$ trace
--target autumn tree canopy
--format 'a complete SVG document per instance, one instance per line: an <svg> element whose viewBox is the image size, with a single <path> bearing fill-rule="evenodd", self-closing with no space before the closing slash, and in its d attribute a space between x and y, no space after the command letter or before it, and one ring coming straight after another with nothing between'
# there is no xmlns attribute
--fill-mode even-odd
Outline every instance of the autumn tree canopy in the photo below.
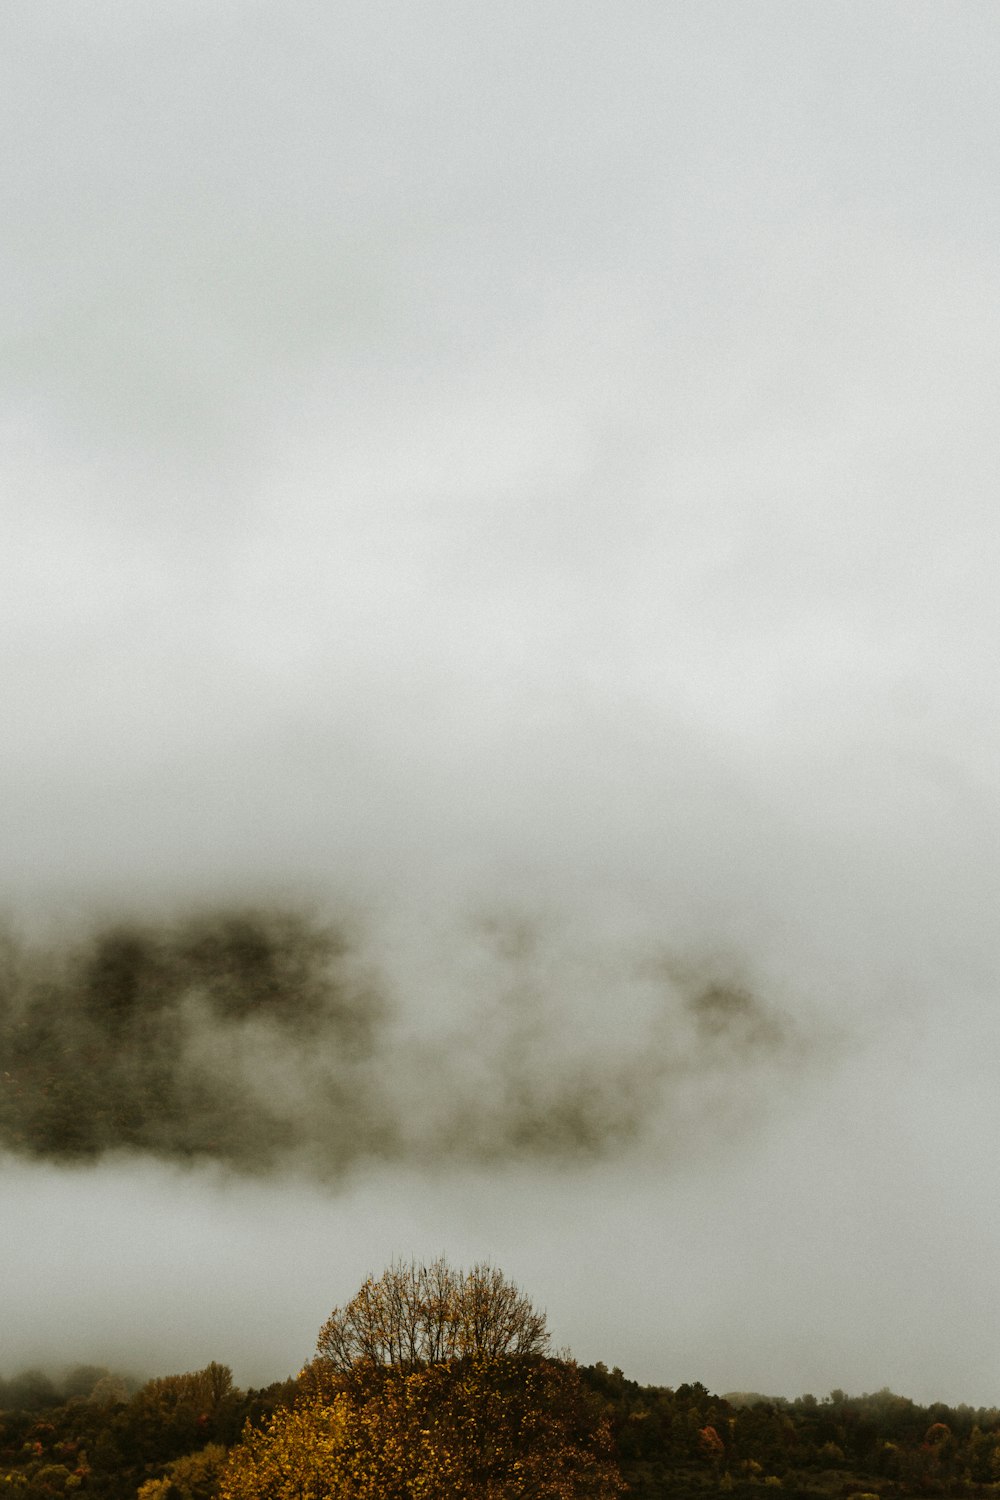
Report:
<svg viewBox="0 0 1000 1500"><path fill-rule="evenodd" d="M613 1455L608 1421L571 1362L546 1358L546 1320L498 1269L481 1264L468 1273L454 1270L442 1259L427 1265L393 1265L378 1279L369 1278L347 1306L335 1309L319 1333L317 1359L303 1372L300 1400L293 1409L278 1410L264 1429L247 1428L220 1481L219 1500L446 1500L614 1500L623 1487Z"/></svg>
<svg viewBox="0 0 1000 1500"><path fill-rule="evenodd" d="M498 1268L479 1263L468 1272L454 1269L441 1257L429 1264L395 1263L376 1280L370 1276L347 1305L335 1308L319 1332L316 1356L334 1370L346 1373L359 1364L407 1369L463 1358L541 1355L549 1345L545 1318Z"/></svg>

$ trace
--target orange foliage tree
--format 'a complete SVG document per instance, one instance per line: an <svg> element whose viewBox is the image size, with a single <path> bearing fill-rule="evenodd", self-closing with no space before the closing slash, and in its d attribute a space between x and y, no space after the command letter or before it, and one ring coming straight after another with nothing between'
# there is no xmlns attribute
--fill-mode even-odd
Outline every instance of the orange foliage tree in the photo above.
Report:
<svg viewBox="0 0 1000 1500"><path fill-rule="evenodd" d="M246 1430L241 1446L234 1449L219 1487L222 1500L460 1500L613 1500L624 1488L613 1457L609 1425L569 1361L547 1358L537 1347L544 1339L544 1318L493 1268L479 1267L467 1277L438 1262L432 1267L392 1268L380 1282L366 1282L361 1305L373 1319L379 1291L445 1284L457 1293L428 1322L428 1303L415 1319L411 1307L402 1317L403 1336L379 1322L378 1342L358 1343L354 1360L345 1358L344 1311L337 1309L320 1333L317 1358L303 1373L298 1406L277 1412L263 1431ZM331 1352L330 1327L338 1333Z"/></svg>
<svg viewBox="0 0 1000 1500"><path fill-rule="evenodd" d="M535 1310L522 1292L495 1267L479 1263L468 1272L456 1271L441 1257L428 1265L395 1263L376 1280L370 1276L349 1303L334 1310L319 1332L317 1358L332 1369L345 1374L360 1365L411 1368L466 1357L493 1358L505 1355L523 1356L543 1353L548 1343L545 1315Z"/></svg>

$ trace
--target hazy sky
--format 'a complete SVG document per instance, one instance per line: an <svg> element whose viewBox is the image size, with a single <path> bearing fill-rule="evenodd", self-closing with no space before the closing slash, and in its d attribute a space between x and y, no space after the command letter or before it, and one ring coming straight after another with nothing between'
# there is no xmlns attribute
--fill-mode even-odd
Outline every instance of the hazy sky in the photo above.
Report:
<svg viewBox="0 0 1000 1500"><path fill-rule="evenodd" d="M794 1393L889 1386L916 1397L1000 1403L997 1145L1000 1134L997 484L1000 372L1000 13L992 2L520 0L485 9L446 0L7 2L0 20L0 300L0 678L3 823L0 894L14 926L49 943L94 921L256 901L349 916L423 1061L415 1110L491 1057L481 1040L498 1005L519 1005L541 1038L531 1068L648 1039L649 965L745 986L796 1040L768 1062L736 1056L661 1090L650 1130L596 1160L384 1161L327 1187L295 1173L265 1182L120 1156L78 1171L5 1157L0 1172L0 1367L42 1358L123 1361L157 1373L228 1360L242 1381L278 1378L303 1362L329 1309L396 1254L494 1259L548 1310L556 1342L643 1380Z"/></svg>

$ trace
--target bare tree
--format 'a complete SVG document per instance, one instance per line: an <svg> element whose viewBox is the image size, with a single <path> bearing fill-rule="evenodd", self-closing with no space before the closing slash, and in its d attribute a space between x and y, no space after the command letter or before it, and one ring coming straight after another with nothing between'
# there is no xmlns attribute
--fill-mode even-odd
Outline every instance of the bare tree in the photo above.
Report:
<svg viewBox="0 0 1000 1500"><path fill-rule="evenodd" d="M408 1369L473 1356L492 1358L543 1354L549 1342L545 1315L535 1310L523 1293L496 1268L484 1262L467 1271L450 1267L442 1256L429 1265L395 1262L377 1280L370 1276L347 1305L335 1308L319 1332L317 1358L333 1371L346 1373L360 1364Z"/></svg>

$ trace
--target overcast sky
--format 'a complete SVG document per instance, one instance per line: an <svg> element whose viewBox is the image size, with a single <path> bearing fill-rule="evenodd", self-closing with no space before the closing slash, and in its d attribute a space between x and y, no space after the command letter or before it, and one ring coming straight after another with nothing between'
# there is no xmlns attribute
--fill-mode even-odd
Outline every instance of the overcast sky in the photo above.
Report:
<svg viewBox="0 0 1000 1500"><path fill-rule="evenodd" d="M0 22L0 506L0 761L3 808L0 897L19 931L52 935L98 919L252 900L350 915L413 1032L478 1020L513 987L577 1048L643 1030L634 973L654 957L749 989L798 1039L772 1066L736 1061L662 1105L660 1128L594 1164L380 1165L333 1189L294 1176L264 1183L122 1157L79 1171L2 1159L0 1364L99 1358L159 1373L228 1360L242 1381L279 1378L303 1362L328 1311L395 1254L494 1259L548 1310L556 1342L643 1380L794 1393L890 1386L912 1396L1000 1404L998 1145L1000 1134L997 476L1000 374L1000 13L992 2L521 0L483 9L447 0L6 2ZM536 931L529 983L476 937L493 921Z"/></svg>

